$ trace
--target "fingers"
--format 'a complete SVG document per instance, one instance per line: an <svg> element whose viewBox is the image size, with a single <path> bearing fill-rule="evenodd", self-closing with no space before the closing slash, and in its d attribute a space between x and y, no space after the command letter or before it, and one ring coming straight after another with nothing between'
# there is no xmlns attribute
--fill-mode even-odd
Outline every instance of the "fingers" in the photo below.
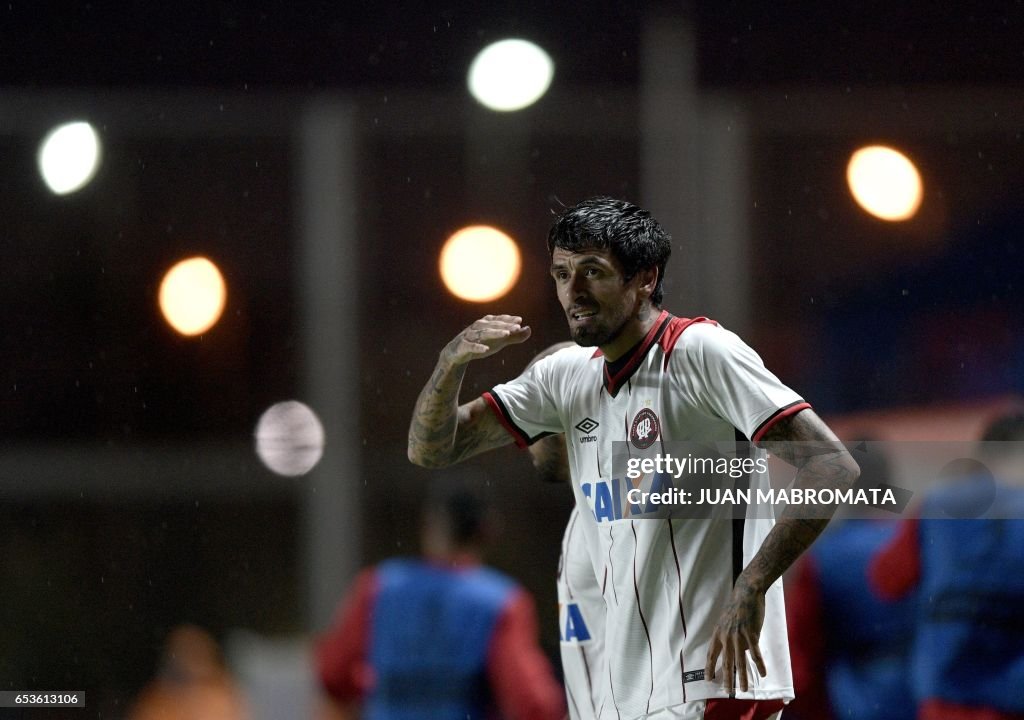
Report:
<svg viewBox="0 0 1024 720"><path fill-rule="evenodd" d="M522 325L522 318L517 316L501 315L496 316L488 315L470 325L464 332L464 336L472 342L477 342L481 339L498 339L506 337L517 338L514 342L520 342L529 336L529 329Z"/></svg>
<svg viewBox="0 0 1024 720"><path fill-rule="evenodd" d="M717 631L713 635L712 641L709 650L705 668L705 680L712 680L715 676L715 669L722 647Z"/></svg>
<svg viewBox="0 0 1024 720"><path fill-rule="evenodd" d="M716 630L711 643L705 667L705 680L714 680L717 662L721 657L723 673L723 689L731 695L737 688L744 692L749 691L751 678L746 657L748 650L760 676L765 678L767 671L757 640L737 635L727 636L724 641Z"/></svg>
<svg viewBox="0 0 1024 720"><path fill-rule="evenodd" d="M487 315L476 321L460 333L450 345L450 357L456 362L464 362L490 356L507 345L520 343L531 337L532 331L528 326L522 326L522 317L509 315Z"/></svg>
<svg viewBox="0 0 1024 720"><path fill-rule="evenodd" d="M738 672L739 689L745 692L749 689L747 670L748 665L746 661L745 652L742 641L737 638L734 648L734 660L736 668ZM728 688L731 693L734 688Z"/></svg>
<svg viewBox="0 0 1024 720"><path fill-rule="evenodd" d="M726 692L731 695L734 691L735 682L736 662L734 647L730 638L724 643L722 659L723 671L723 686Z"/></svg>
<svg viewBox="0 0 1024 720"><path fill-rule="evenodd" d="M748 642L748 646L749 650L758 672L761 677L767 677L767 672L766 665L760 651L758 639L756 637L753 642Z"/></svg>
<svg viewBox="0 0 1024 720"><path fill-rule="evenodd" d="M528 326L522 326L518 330L511 333L509 340L509 344L517 344L525 341L532 335L532 329Z"/></svg>

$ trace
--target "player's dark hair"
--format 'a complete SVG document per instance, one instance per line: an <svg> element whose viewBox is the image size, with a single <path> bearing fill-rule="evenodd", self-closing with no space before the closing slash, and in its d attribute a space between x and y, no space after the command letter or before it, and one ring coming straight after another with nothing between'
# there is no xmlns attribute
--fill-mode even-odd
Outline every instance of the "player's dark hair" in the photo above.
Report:
<svg viewBox="0 0 1024 720"><path fill-rule="evenodd" d="M631 203L603 196L587 199L559 213L549 232L547 244L550 256L556 247L574 253L590 248L610 250L623 267L627 282L639 272L654 267L658 268L658 280L650 299L652 304L660 307L663 297L662 285L666 266L671 252L671 238L649 212Z"/></svg>
<svg viewBox="0 0 1024 720"><path fill-rule="evenodd" d="M443 520L449 536L454 544L461 547L484 543L489 537L489 509L481 495L460 484L442 483L433 488L426 501L424 509Z"/></svg>

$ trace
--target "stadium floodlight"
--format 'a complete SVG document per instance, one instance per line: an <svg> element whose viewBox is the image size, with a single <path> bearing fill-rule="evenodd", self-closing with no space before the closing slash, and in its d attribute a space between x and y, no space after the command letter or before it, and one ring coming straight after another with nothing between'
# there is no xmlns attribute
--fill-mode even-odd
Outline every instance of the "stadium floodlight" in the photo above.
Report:
<svg viewBox="0 0 1024 720"><path fill-rule="evenodd" d="M913 162L904 154L893 148L879 145L862 147L852 154L847 167L847 181L854 199L864 210L874 216L887 221L903 221L912 218L918 210L922 201L923 189L921 177Z"/></svg>
<svg viewBox="0 0 1024 720"><path fill-rule="evenodd" d="M159 291L159 305L166 321L178 332L187 336L199 335L207 331L219 320L226 303L226 286L222 275L216 265L207 258L197 256L182 261L173 266L164 276Z"/></svg>
<svg viewBox="0 0 1024 720"><path fill-rule="evenodd" d="M321 422L313 410L301 402L291 400L273 404L260 416L255 433L255 442L257 455L267 468L280 476L295 477L308 473L320 460L324 451L325 432Z"/></svg>
<svg viewBox="0 0 1024 720"><path fill-rule="evenodd" d="M39 169L45 183L52 192L58 195L65 195L76 191L88 184L94 176L99 166L101 151L99 138L94 128L88 122L77 121L60 125L50 131L41 142L37 158Z"/></svg>
<svg viewBox="0 0 1024 720"><path fill-rule="evenodd" d="M539 100L549 88L553 77L554 65L549 55L542 48L524 39L506 39L494 43L481 50L471 64L468 75L468 85L472 96L489 109L506 112L523 109Z"/></svg>
<svg viewBox="0 0 1024 720"><path fill-rule="evenodd" d="M458 298L474 302L486 302L504 296L515 284L521 271L521 258L518 246L512 238L493 227L479 225L466 227L453 234L446 242L441 252L439 263L441 277L449 291Z"/></svg>

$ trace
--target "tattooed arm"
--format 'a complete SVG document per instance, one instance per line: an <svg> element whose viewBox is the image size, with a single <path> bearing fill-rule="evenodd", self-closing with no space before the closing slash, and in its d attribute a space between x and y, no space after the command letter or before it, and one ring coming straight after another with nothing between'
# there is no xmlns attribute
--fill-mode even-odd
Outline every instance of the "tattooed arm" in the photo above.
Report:
<svg viewBox="0 0 1024 720"><path fill-rule="evenodd" d="M525 341L531 334L530 328L521 324L521 317L504 315L486 315L461 332L443 349L431 378L417 399L408 435L408 457L413 463L426 467L444 467L485 451L510 443L512 439L480 397L459 407L458 398L467 363L494 354L508 345Z"/></svg>
<svg viewBox="0 0 1024 720"><path fill-rule="evenodd" d="M768 589L813 542L826 526L836 508L828 506L817 506L819 517L807 518L807 509L788 505L749 564L738 576L728 603L713 633L705 670L705 677L712 680L718 657L722 657L725 691L733 693L734 677L738 674L740 691L749 689L745 654L748 650L761 677L767 673L758 645L765 610L764 597ZM788 418L784 418L770 428L760 442L762 447L797 468L795 484L801 488L843 488L851 486L860 474L857 464L825 423L811 409L805 409Z"/></svg>

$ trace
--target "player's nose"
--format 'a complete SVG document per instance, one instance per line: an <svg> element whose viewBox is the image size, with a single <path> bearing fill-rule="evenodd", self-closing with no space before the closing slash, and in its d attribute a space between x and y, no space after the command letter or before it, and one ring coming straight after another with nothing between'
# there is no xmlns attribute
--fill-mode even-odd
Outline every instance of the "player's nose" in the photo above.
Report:
<svg viewBox="0 0 1024 720"><path fill-rule="evenodd" d="M569 285L571 296L575 299L585 298L587 295L587 282L584 273L574 272L572 275Z"/></svg>

